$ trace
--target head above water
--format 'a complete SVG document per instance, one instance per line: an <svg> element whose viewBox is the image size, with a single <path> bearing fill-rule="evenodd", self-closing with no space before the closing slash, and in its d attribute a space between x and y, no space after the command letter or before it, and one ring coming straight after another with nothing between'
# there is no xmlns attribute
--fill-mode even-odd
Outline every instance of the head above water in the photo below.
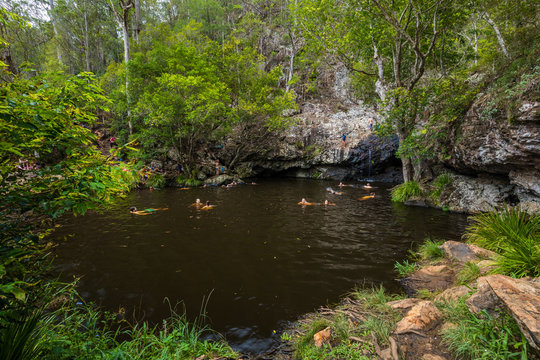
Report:
<svg viewBox="0 0 540 360"><path fill-rule="evenodd" d="M130 212L132 212L132 213L137 211L137 208L135 206L131 206L133 207L130 207Z"/></svg>
<svg viewBox="0 0 540 360"><path fill-rule="evenodd" d="M210 206L210 202L208 199L206 202L206 206Z"/></svg>
<svg viewBox="0 0 540 360"><path fill-rule="evenodd" d="M200 204L201 202L201 201L198 197L196 200L196 204Z"/></svg>

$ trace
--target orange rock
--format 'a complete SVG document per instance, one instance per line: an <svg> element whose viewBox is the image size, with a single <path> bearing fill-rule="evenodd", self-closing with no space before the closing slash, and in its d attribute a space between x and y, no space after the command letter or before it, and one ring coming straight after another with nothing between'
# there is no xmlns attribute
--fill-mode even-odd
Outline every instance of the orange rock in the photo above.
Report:
<svg viewBox="0 0 540 360"><path fill-rule="evenodd" d="M332 328L328 327L318 332L314 335L314 339L315 345L316 347L320 347L324 344L329 344L332 338L331 329Z"/></svg>

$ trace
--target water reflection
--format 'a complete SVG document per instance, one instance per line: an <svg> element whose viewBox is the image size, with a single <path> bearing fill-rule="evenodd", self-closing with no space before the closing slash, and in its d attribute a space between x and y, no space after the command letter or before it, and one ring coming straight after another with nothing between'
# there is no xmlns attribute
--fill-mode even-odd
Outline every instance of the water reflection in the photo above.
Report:
<svg viewBox="0 0 540 360"><path fill-rule="evenodd" d="M74 275L81 276L80 289L83 296L114 311L123 305L131 314L135 308L138 317L157 323L170 314L169 304L163 301L166 297L173 304L183 300L189 316L197 316L203 297L213 292L207 310L214 329L223 333L237 350L263 353L277 339L273 332L286 322L327 303L335 302L356 285L365 283L382 284L392 291L400 290L394 279L393 263L406 257L413 243L419 243L427 236L445 239L459 239L467 220L462 215L450 214L431 209L402 207L391 203L387 185L377 184L376 197L365 201L357 201L368 192L361 188L345 187L342 196L327 193L326 186L337 187L335 183L304 180L261 180L257 186L244 185L229 189L212 187L187 190L142 191L133 193L105 214L94 214L65 220L65 226L54 235L58 238L73 235L58 248L58 270L66 280ZM128 214L130 205L141 209L167 207L168 211L160 211L147 216L135 216ZM203 211L189 206L197 197L216 205L213 210ZM303 197L312 202L323 202L326 198L337 206L300 206L296 204Z"/></svg>

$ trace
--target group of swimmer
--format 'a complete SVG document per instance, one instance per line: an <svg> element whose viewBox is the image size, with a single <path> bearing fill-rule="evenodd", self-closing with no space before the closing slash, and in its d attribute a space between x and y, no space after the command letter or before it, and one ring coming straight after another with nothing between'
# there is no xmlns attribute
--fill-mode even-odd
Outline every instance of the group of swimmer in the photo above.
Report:
<svg viewBox="0 0 540 360"><path fill-rule="evenodd" d="M133 205L130 209L130 213L134 215L148 215L156 211L163 210L168 210L168 208L148 208L143 210L139 210ZM194 207L199 210L209 210L214 208L216 206L211 204L208 199L204 204L198 197L190 206ZM335 203L331 203L327 200L324 201L324 203L316 203L308 202L304 197L297 205L308 206L335 206ZM369 199L375 198L375 193L371 192L370 194L362 197L357 200L363 201ZM332 194L337 195L341 195L344 193L333 190L330 186L325 189ZM365 184L362 188L367 190L374 189L369 182ZM347 185L340 182L338 186L341 188L349 186L354 188L354 185ZM225 187L235 186L236 184L232 185L230 184ZM255 182L250 184L255 185Z"/></svg>
<svg viewBox="0 0 540 360"><path fill-rule="evenodd" d="M305 198L301 198L303 199L298 203L298 205L307 206L317 206L322 205L327 206L331 205L332 206L337 204L331 203L327 200L326 199L324 203L314 203L308 202ZM375 193L371 192L370 194L362 197L357 200L363 201L369 199L371 199L375 197ZM342 192L333 190L330 186L325 189L330 193L336 195L341 195L344 193ZM367 190L375 188L369 183L366 183L362 188ZM341 188L344 187L351 186L349 187L354 187L354 185L350 185L344 184L341 181L338 186Z"/></svg>

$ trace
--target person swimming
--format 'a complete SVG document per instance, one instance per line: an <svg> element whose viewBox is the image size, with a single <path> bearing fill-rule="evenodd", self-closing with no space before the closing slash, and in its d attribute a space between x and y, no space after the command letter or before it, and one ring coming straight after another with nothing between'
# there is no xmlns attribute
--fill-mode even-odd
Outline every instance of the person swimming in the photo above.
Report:
<svg viewBox="0 0 540 360"><path fill-rule="evenodd" d="M369 189L374 188L369 184L371 183L365 183L367 184L362 187L365 189Z"/></svg>
<svg viewBox="0 0 540 360"><path fill-rule="evenodd" d="M148 215L156 211L161 210L168 210L168 208L149 208L142 210L136 210L138 209L134 206L130 207L130 213L136 215Z"/></svg>
<svg viewBox="0 0 540 360"><path fill-rule="evenodd" d="M202 206L203 206L203 204L199 198L197 198L195 202L196 203L194 203L190 205L198 208Z"/></svg>
<svg viewBox="0 0 540 360"><path fill-rule="evenodd" d="M211 205L209 200L207 201L206 201L205 205L200 209L203 210L209 210L213 208L214 206L215 205Z"/></svg>
<svg viewBox="0 0 540 360"><path fill-rule="evenodd" d="M337 204L333 203L329 203L329 201L327 200L325 200L324 205L327 206L334 206Z"/></svg>
<svg viewBox="0 0 540 360"><path fill-rule="evenodd" d="M371 193L370 194L370 195L365 196L361 198L358 199L361 201L373 198L375 197L375 193L373 192Z"/></svg>
<svg viewBox="0 0 540 360"><path fill-rule="evenodd" d="M327 187L326 190L332 194L338 195L342 195L344 193L342 192L338 192L329 187Z"/></svg>
<svg viewBox="0 0 540 360"><path fill-rule="evenodd" d="M320 203L315 203L307 202L305 198L301 198L303 199L299 202L298 201L298 205L307 206L318 206L322 204Z"/></svg>

